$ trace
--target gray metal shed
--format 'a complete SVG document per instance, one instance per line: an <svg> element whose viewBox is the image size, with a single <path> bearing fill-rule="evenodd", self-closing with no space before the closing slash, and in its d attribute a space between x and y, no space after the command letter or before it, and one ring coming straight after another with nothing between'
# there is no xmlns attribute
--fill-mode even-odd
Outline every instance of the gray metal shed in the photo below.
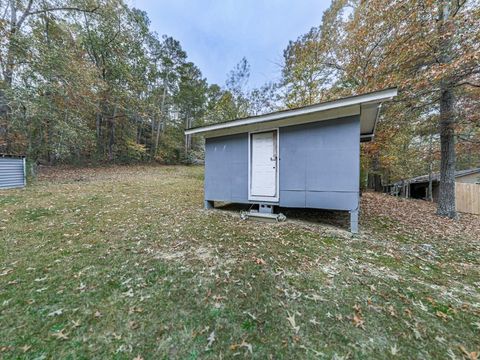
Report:
<svg viewBox="0 0 480 360"><path fill-rule="evenodd" d="M26 174L25 157L14 156L4 155L0 154L0 189L16 188L20 188L26 186Z"/></svg>
<svg viewBox="0 0 480 360"><path fill-rule="evenodd" d="M350 211L351 232L358 232L359 187L360 169L360 142L373 140L381 103L390 100L397 95L397 89L393 88L361 95L349 97L305 107L219 123L185 130L185 135L202 134L206 138L205 147L205 208L213 208L215 201L252 204L258 204L262 207L272 208L276 206L298 208L315 208Z"/></svg>

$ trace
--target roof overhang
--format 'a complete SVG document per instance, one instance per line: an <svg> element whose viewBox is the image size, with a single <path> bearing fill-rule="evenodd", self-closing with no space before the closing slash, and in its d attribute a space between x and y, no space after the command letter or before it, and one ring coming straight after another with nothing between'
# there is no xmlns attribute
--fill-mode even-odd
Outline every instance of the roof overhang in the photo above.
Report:
<svg viewBox="0 0 480 360"><path fill-rule="evenodd" d="M390 100L397 95L397 87L364 94L348 97L304 107L276 112L263 115L256 116L238 119L222 123L213 124L200 127L187 129L185 135L202 134L206 137L214 137L260 130L315 122L360 115L360 119L361 141L369 141L373 139L376 125L379 115L380 108L382 103Z"/></svg>

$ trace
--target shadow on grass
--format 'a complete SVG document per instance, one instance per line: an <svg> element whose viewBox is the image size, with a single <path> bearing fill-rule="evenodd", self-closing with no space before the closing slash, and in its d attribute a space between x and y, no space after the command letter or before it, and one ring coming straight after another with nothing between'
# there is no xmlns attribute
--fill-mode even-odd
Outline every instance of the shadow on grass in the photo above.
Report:
<svg viewBox="0 0 480 360"><path fill-rule="evenodd" d="M349 211L341 211L317 209L299 208L295 208L275 207L275 213L283 213L287 218L287 220L294 220L316 225L325 225L332 226L346 230L349 230ZM221 202L215 202L215 209L217 209L234 213L234 212L241 213L239 211L258 210L258 205L250 204L225 203Z"/></svg>

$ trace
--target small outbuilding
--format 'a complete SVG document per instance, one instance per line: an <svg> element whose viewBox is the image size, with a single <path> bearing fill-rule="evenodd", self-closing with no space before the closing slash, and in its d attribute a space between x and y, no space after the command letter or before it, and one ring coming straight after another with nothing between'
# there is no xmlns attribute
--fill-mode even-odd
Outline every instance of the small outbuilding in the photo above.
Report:
<svg viewBox="0 0 480 360"><path fill-rule="evenodd" d="M25 187L26 183L26 165L24 156L16 156L12 155L0 154L0 189L17 188Z"/></svg>
<svg viewBox="0 0 480 360"><path fill-rule="evenodd" d="M360 142L372 141L381 104L397 95L397 89L393 88L321 103L309 106L187 129L185 135L202 134L205 138L205 208L213 208L215 201L235 203L258 204L260 211L273 211L274 207L333 209L332 210L350 211L351 232L358 232L359 189L360 183Z"/></svg>
<svg viewBox="0 0 480 360"><path fill-rule="evenodd" d="M433 173L430 175L424 175L402 180L386 186L384 190L392 195L410 198L423 199L428 200L428 195L429 183L432 182L432 201L437 202L439 194L440 178L440 173ZM480 168L472 168L463 170L455 171L455 183L476 184L480 184Z"/></svg>

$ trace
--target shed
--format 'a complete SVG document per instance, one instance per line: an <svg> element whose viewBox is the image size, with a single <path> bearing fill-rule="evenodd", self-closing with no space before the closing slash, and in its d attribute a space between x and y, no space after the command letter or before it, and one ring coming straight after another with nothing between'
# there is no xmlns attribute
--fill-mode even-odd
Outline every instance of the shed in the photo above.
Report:
<svg viewBox="0 0 480 360"><path fill-rule="evenodd" d="M261 211L273 211L274 207L331 209L350 211L351 232L358 232L359 189L360 177L360 142L373 141L375 128L382 102L390 100L397 95L397 88L383 90L321 103L313 105L188 129L184 131L186 135L202 134L205 138L205 208L213 208L215 201L235 203L258 204Z"/></svg>
<svg viewBox="0 0 480 360"><path fill-rule="evenodd" d="M26 175L25 156L19 156L0 154L0 189L15 188L20 188L26 186Z"/></svg>
<svg viewBox="0 0 480 360"><path fill-rule="evenodd" d="M409 198L426 199L428 198L428 189L430 180L430 176L428 174L399 181L385 187L385 191L393 195L401 196ZM455 183L480 184L480 168L472 168L463 170L455 171ZM432 199L435 203L438 200L440 179L440 173L431 173L432 189Z"/></svg>

